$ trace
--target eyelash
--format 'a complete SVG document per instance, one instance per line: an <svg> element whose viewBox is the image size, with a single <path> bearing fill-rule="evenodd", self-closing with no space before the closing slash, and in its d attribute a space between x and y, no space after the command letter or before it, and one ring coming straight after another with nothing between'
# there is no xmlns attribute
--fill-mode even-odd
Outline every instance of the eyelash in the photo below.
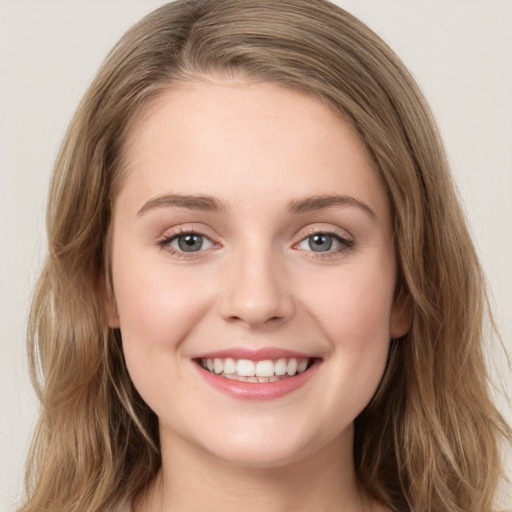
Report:
<svg viewBox="0 0 512 512"><path fill-rule="evenodd" d="M312 250L306 252L311 253L310 257L319 258L324 259L337 256L353 248L354 241L348 239L337 230L313 229L308 230L298 243L293 246L294 249L311 237L315 235L326 235L330 236L341 245L337 248L326 251L320 251L316 252ZM180 227L178 231L170 235L164 237L157 242L157 246L167 251L172 255L181 259L186 259L197 258L199 254L205 252L205 250L187 252L178 250L171 246L171 243L180 237L191 235L197 235L209 241L214 246L218 246L219 244L206 235L197 230L191 229L187 229Z"/></svg>
<svg viewBox="0 0 512 512"><path fill-rule="evenodd" d="M177 232L170 235L167 235L158 241L157 244L159 247L167 251L172 255L180 259L186 259L197 258L199 254L206 251L192 251L188 253L184 251L177 250L170 244L175 240L181 237L189 235L196 235L201 237L207 240L214 246L219 245L211 237L204 234L197 230L191 229L187 229L180 227Z"/></svg>
<svg viewBox="0 0 512 512"><path fill-rule="evenodd" d="M353 248L354 244L354 241L347 238L340 232L334 229L309 228L306 232L305 236L301 238L298 244L294 244L294 249L309 238L315 235L327 235L331 237L341 245L337 248L322 252L316 252L312 250L306 252L310 253L310 257L326 259L338 256Z"/></svg>

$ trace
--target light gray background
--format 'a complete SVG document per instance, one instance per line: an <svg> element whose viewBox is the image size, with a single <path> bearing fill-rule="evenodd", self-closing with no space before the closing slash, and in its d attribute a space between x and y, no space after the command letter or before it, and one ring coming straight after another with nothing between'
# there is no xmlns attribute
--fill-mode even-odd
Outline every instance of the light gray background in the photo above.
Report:
<svg viewBox="0 0 512 512"><path fill-rule="evenodd" d="M106 53L126 29L144 14L164 2L157 0L0 0L0 227L1 231L0 272L0 510L12 510L21 491L24 463L31 431L37 415L37 406L28 378L24 341L26 317L32 288L45 249L44 210L47 186L53 161L67 124L78 101ZM498 322L507 350L512 351L512 2L507 0L340 0L336 2L365 21L393 47L416 77L430 102L439 123L478 249L492 289ZM512 380L503 351L495 344L490 352L498 386L497 403L504 414L512 420L511 408L504 396L512 392Z"/></svg>

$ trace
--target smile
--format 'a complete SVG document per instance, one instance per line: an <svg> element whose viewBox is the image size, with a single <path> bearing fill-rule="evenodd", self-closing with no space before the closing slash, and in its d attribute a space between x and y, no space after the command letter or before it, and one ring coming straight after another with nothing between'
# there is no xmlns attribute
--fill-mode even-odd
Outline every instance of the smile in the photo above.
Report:
<svg viewBox="0 0 512 512"><path fill-rule="evenodd" d="M279 381L302 373L306 371L312 362L311 358L280 358L276 360L267 359L254 361L247 359L237 359L229 358L201 358L200 363L203 368L213 374L230 379L242 382L259 383L270 383Z"/></svg>
<svg viewBox="0 0 512 512"><path fill-rule="evenodd" d="M308 383L321 366L322 358L285 350L272 348L255 350L239 349L234 348L207 354L202 354L192 358L204 381L214 389L237 399L260 400L272 400L282 398L303 387Z"/></svg>

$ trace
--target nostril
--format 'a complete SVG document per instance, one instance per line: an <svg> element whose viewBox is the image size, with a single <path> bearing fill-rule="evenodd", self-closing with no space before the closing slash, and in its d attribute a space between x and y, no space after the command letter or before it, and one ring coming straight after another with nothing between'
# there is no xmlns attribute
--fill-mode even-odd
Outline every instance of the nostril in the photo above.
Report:
<svg viewBox="0 0 512 512"><path fill-rule="evenodd" d="M278 275L277 267L274 260L270 257L264 257L260 254L254 255L254 251L248 251L243 254L244 258L240 257L232 270L231 279L226 281L221 292L220 312L222 317L229 322L243 322L252 326L267 324L274 325L291 317L294 310L294 301L289 287L285 279Z"/></svg>
<svg viewBox="0 0 512 512"><path fill-rule="evenodd" d="M224 304L221 313L224 319L231 323L242 322L252 326L274 325L287 320L292 316L294 309L291 299L287 298L283 298L283 300L262 299L258 302L254 301L245 301L235 297L230 297Z"/></svg>

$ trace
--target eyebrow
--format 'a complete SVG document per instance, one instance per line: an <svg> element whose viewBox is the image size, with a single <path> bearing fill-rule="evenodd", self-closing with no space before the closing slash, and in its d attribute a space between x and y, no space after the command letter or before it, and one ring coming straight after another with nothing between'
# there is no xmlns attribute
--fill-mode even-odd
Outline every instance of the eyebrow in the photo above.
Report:
<svg viewBox="0 0 512 512"><path fill-rule="evenodd" d="M165 194L148 200L137 213L138 217L152 210L165 207L178 207L192 210L196 210L218 212L223 212L227 209L224 204L215 197L204 195ZM290 214L298 214L318 211L337 206L348 207L355 207L363 211L373 219L377 218L375 212L365 203L351 196L339 195L321 195L288 201L286 209Z"/></svg>
<svg viewBox="0 0 512 512"><path fill-rule="evenodd" d="M374 211L365 203L351 196L339 195L320 195L301 199L293 200L288 203L287 210L291 213L295 214L312 212L326 209L334 206L351 207L355 207L363 211L373 219L377 217Z"/></svg>
<svg viewBox="0 0 512 512"><path fill-rule="evenodd" d="M137 215L140 216L151 210L166 207L179 207L193 210L212 211L224 211L225 209L224 205L217 199L211 196L197 195L166 194L148 200L138 212Z"/></svg>

